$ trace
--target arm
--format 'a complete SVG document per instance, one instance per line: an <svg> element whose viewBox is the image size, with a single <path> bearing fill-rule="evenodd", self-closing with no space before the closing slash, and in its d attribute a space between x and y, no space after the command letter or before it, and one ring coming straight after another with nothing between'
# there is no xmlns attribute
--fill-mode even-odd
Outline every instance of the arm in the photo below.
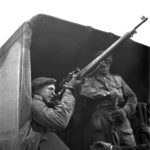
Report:
<svg viewBox="0 0 150 150"><path fill-rule="evenodd" d="M49 128L55 129L57 130L61 130L65 128L67 126L70 119L72 115L74 108L75 103L75 99L70 90L68 88L63 95L61 102L54 108L49 108L43 101L37 100L33 100L32 109L32 116L34 120L44 127Z"/></svg>
<svg viewBox="0 0 150 150"><path fill-rule="evenodd" d="M129 86L127 85L123 79L122 80L122 87L123 95L125 100L125 104L123 108L125 111L128 117L133 113L134 113L137 105L137 100L136 96Z"/></svg>

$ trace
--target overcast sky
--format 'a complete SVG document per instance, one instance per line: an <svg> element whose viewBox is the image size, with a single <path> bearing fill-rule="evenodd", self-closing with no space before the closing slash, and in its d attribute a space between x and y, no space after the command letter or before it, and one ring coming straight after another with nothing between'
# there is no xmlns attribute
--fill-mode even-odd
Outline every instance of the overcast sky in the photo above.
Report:
<svg viewBox="0 0 150 150"><path fill-rule="evenodd" d="M23 22L28 21L32 17L40 13L45 14L69 21L88 26L104 31L113 33L120 36L124 34L129 31L141 21L140 18L143 15L149 18L149 20L145 23L137 30L137 34L134 35L133 40L148 46L150 46L150 4L150 0L23 0L2 0L0 4L0 17L1 21L0 26L0 48L4 44L9 37L14 33Z"/></svg>

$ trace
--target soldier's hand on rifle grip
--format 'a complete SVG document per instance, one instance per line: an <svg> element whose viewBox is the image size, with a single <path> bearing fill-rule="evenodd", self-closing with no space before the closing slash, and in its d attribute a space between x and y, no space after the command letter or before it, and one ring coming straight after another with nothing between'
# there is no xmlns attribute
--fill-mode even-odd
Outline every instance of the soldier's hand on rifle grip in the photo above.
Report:
<svg viewBox="0 0 150 150"><path fill-rule="evenodd" d="M78 77L75 73L73 76L73 78L67 83L75 90L79 90L81 86L83 83L83 81L82 81L77 78Z"/></svg>

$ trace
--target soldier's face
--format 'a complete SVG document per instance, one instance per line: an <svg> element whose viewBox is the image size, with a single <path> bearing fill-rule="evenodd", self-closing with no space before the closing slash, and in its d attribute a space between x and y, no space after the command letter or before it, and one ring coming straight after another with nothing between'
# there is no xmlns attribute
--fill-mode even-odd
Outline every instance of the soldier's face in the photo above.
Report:
<svg viewBox="0 0 150 150"><path fill-rule="evenodd" d="M99 65L100 68L110 68L110 63L107 59L105 60L100 62Z"/></svg>
<svg viewBox="0 0 150 150"><path fill-rule="evenodd" d="M112 57L110 56L106 57L105 59L99 63L98 68L98 73L102 75L106 75L109 74L109 71L112 60Z"/></svg>
<svg viewBox="0 0 150 150"><path fill-rule="evenodd" d="M106 59L105 60L100 62L99 65L99 73L102 74L108 74L110 67L110 61Z"/></svg>
<svg viewBox="0 0 150 150"><path fill-rule="evenodd" d="M52 103L55 95L56 95L55 90L55 85L54 84L50 84L50 85L43 86L40 91L40 94L45 102L48 104Z"/></svg>

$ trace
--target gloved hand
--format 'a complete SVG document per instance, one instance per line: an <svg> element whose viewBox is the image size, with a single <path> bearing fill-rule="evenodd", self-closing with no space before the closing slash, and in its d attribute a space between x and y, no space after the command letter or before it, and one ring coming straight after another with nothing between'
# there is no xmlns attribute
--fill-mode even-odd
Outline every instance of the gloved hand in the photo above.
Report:
<svg viewBox="0 0 150 150"><path fill-rule="evenodd" d="M105 150L112 150L112 144L106 142L100 141L98 141L94 143L93 144L90 148L92 149L90 150L98 150L99 148L103 148Z"/></svg>
<svg viewBox="0 0 150 150"><path fill-rule="evenodd" d="M81 87L81 85L86 81L82 80L78 80L77 77L77 75L74 75L72 79L67 83L63 85L64 89L70 89L74 94L78 93Z"/></svg>
<svg viewBox="0 0 150 150"><path fill-rule="evenodd" d="M84 81L78 80L76 75L74 75L72 79L69 81L68 85L75 89L75 90L79 90Z"/></svg>
<svg viewBox="0 0 150 150"><path fill-rule="evenodd" d="M124 109L123 108L119 108L121 109L116 110L113 112L112 113L112 117L114 121L121 121L125 120L126 116L126 113Z"/></svg>
<svg viewBox="0 0 150 150"><path fill-rule="evenodd" d="M143 123L141 123L140 128L140 132L144 133L148 136L150 136L150 128L147 124Z"/></svg>

